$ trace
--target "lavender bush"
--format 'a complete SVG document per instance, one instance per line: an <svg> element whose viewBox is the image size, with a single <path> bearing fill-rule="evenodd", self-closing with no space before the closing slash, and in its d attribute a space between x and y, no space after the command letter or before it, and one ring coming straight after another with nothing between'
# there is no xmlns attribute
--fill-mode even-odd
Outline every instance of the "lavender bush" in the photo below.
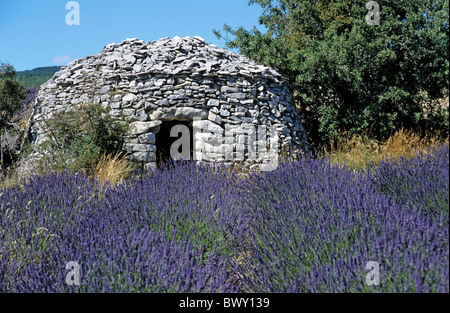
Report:
<svg viewBox="0 0 450 313"><path fill-rule="evenodd" d="M231 257L241 234L229 230L244 228L239 224L244 222L233 198L228 196L236 187L234 175L220 175L211 168L183 164L173 170L163 171L153 176L134 180L128 185L101 191L96 183L92 183L84 175L55 174L43 177L34 177L23 188L17 187L1 191L2 195L0 238L0 292L65 292L69 291L92 292L231 292L236 290L228 271ZM77 261L81 267L81 286L68 286L65 282L65 264L70 261Z"/></svg>
<svg viewBox="0 0 450 313"><path fill-rule="evenodd" d="M447 145L442 145L434 149L430 149L425 155L422 151L412 161L401 157L398 163L385 160L377 166L372 167L369 173L370 178L377 190L383 194L390 195L396 199L398 204L409 206L412 210L419 208L431 217L446 214L448 220L449 206L449 153Z"/></svg>
<svg viewBox="0 0 450 313"><path fill-rule="evenodd" d="M331 166L328 160L311 159L289 164L282 164L277 171L255 176L247 182L248 195L246 205L252 218L252 246L249 261L240 269L246 280L246 291L268 292L449 292L448 208L449 154L447 145L431 155L423 156L409 162L405 160L398 166L386 161L368 175L356 174L349 170ZM368 285L365 280L369 270L364 269L369 261L377 261L380 266L380 285Z"/></svg>
<svg viewBox="0 0 450 313"><path fill-rule="evenodd" d="M222 167L198 166L186 163L132 180L116 187L101 189L98 183L81 174L54 174L32 178L20 185L0 190L0 292L449 292L449 195L449 147L443 147L409 161L404 159L398 164L387 160L363 173L332 166L327 159L306 159L293 163L280 164L276 171L252 175L244 180ZM81 286L68 286L65 281L67 271L64 266L70 261L77 261L81 267ZM376 261L380 266L380 285L366 285L366 263Z"/></svg>

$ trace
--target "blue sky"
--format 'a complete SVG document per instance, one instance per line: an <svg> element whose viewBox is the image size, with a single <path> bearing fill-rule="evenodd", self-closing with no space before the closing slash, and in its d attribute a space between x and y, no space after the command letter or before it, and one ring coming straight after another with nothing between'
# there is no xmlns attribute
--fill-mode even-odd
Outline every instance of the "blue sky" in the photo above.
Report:
<svg viewBox="0 0 450 313"><path fill-rule="evenodd" d="M257 22L263 10L257 5L248 5L248 0L77 0L80 7L80 25L67 26L65 17L69 12L66 8L67 0L0 0L0 61L10 63L19 71L42 66L63 65L77 58L97 54L109 43L118 43L128 38L137 38L147 41L157 40L162 37L187 36L201 36L208 42L224 47L224 41L215 38L212 29L221 29L225 23L233 27L243 26L249 30L254 26L263 29Z"/></svg>

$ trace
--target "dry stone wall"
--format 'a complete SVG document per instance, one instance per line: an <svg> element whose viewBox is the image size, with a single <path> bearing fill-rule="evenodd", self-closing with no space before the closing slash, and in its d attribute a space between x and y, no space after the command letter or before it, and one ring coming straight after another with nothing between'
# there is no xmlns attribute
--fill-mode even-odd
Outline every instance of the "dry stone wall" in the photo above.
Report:
<svg viewBox="0 0 450 313"><path fill-rule="evenodd" d="M158 149L156 138L162 123L175 120L184 121L202 120L202 130L225 134L226 129L232 133L231 140L216 140L209 146L219 148L208 152L208 156L215 160L226 160L227 152L243 151L244 163L246 167L256 166L264 160L262 156L251 159L245 149L238 150L249 140L242 139L244 129L260 126L272 127L278 131L278 151L287 147L305 149L306 134L293 103L292 94L282 77L273 69L257 64L245 57L206 43L201 37L165 38L151 42L134 39L128 39L118 44L109 44L98 54L75 60L55 74L53 78L41 87L29 125L30 142L35 145L49 138L42 123L56 112L69 109L79 103L96 102L109 109L111 115L118 117L124 115L131 123L130 135L125 139L124 150L129 153L129 158L146 169L154 168ZM198 141L194 149L205 148L209 144ZM199 133L196 139L205 136Z"/></svg>

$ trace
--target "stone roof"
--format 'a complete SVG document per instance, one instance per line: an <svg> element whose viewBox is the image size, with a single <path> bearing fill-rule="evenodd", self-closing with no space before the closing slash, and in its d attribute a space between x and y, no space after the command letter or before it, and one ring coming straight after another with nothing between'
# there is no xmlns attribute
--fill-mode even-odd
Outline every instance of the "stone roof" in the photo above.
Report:
<svg viewBox="0 0 450 313"><path fill-rule="evenodd" d="M207 43L199 36L181 38L177 37L171 38L162 38L157 41L145 42L135 38L126 40L118 44L113 43L106 46L100 54L77 59L66 66L53 77L53 83L63 82L68 83L77 83L82 81L82 75L76 71L94 69L98 66L108 66L101 69L104 75L111 75L132 74L138 76L153 74L165 74L169 75L186 74L205 77L228 76L239 75L253 79L270 77L277 81L283 80L280 74L271 68L260 65L243 56Z"/></svg>

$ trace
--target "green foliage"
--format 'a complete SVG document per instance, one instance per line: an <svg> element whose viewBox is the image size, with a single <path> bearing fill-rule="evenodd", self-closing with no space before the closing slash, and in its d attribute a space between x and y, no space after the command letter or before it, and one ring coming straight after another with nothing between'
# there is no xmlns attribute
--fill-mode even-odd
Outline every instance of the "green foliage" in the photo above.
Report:
<svg viewBox="0 0 450 313"><path fill-rule="evenodd" d="M54 74L62 68L58 66L52 66L50 67L42 67L36 68L32 70L21 71L17 72L17 80L23 83L27 87L38 87L53 77Z"/></svg>
<svg viewBox="0 0 450 313"><path fill-rule="evenodd" d="M61 66L48 66L46 67L39 67L32 70L19 71L18 74L17 72L18 77L25 75L51 75L51 76L57 72L61 69Z"/></svg>
<svg viewBox="0 0 450 313"><path fill-rule="evenodd" d="M87 103L89 104L82 104L70 110L58 112L51 119L46 122L47 130L50 139L40 145L40 149L44 149L51 154L40 161L47 166L50 164L50 169L57 171L65 170L76 171L83 170L88 172L94 169L102 154L113 154L119 152L122 146L124 137L129 129L129 124L123 119L118 119L111 116L108 111L99 104Z"/></svg>
<svg viewBox="0 0 450 313"><path fill-rule="evenodd" d="M7 122L9 122L14 113L16 113L21 107L21 103L25 98L26 94L25 92L26 90L24 85L16 80L16 72L12 65L0 62L0 127L4 127Z"/></svg>
<svg viewBox="0 0 450 313"><path fill-rule="evenodd" d="M384 139L402 127L419 130L424 127L438 128L448 133L448 123L441 124L446 112L431 114L423 109L423 103L448 96L449 52L448 48L449 40L449 0L425 1L421 0L395 1L380 0L380 25L368 25L365 20L369 12L365 7L366 1L360 2L344 0L250 0L249 4L259 4L264 10L259 22L268 29L265 34L254 28L251 32L243 28L233 29L225 24L224 33L234 36L232 40L227 40L227 47L239 49L241 53L261 63L275 68L288 79L295 92L297 104L312 142L322 143L340 132L360 133L368 128L377 139ZM215 31L217 37L222 37L221 32ZM428 98L423 98L425 92Z"/></svg>
<svg viewBox="0 0 450 313"><path fill-rule="evenodd" d="M38 87L40 86L52 78L53 75L18 75L17 79L18 81L23 83L26 87Z"/></svg>

